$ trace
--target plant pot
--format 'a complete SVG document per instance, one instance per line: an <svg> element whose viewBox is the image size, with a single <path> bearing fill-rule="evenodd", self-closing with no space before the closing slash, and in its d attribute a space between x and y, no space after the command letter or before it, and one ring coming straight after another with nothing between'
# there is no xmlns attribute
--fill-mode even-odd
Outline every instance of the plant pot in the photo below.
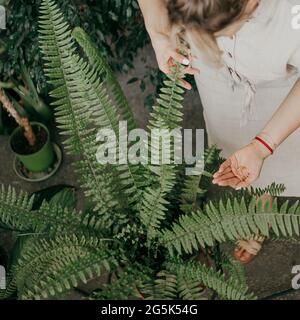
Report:
<svg viewBox="0 0 300 320"><path fill-rule="evenodd" d="M46 126L40 123L36 122L32 122L31 124L37 138L37 144L35 150L31 151L29 146L22 132L22 128L20 127L16 128L13 132L10 138L10 146L12 150L16 155L17 159L23 164L26 169L32 172L41 172L47 170L53 163L55 159L55 155L52 144L50 140L50 135L48 130Z"/></svg>

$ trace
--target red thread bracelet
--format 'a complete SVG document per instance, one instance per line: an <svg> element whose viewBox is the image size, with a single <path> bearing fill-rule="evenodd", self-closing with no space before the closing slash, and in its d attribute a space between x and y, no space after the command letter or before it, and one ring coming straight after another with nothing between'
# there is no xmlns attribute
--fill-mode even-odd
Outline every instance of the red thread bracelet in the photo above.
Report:
<svg viewBox="0 0 300 320"><path fill-rule="evenodd" d="M257 136L256 135L255 139L265 146L271 153L272 155L274 151L269 145L270 144L267 144L264 140Z"/></svg>

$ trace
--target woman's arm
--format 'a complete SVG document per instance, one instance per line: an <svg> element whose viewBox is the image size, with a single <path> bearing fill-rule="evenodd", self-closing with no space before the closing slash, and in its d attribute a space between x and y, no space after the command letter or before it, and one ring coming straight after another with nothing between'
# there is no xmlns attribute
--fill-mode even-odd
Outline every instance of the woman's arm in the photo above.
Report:
<svg viewBox="0 0 300 320"><path fill-rule="evenodd" d="M273 140L275 144L280 145L289 136L300 127L300 78L294 86L284 101L268 123L263 130L263 132L269 135ZM300 147L300 140L299 145Z"/></svg>
<svg viewBox="0 0 300 320"><path fill-rule="evenodd" d="M214 176L213 182L222 186L240 187L244 187L248 186L256 180L259 176L265 159L271 155L271 153L263 144L256 140L253 140L249 145L236 152L222 164L218 172ZM295 131L300 127L300 78L295 84L286 98L277 110L271 119L258 136L265 136L269 139L268 143L271 142L271 147L278 146L282 143ZM245 179L242 171L247 169L249 176Z"/></svg>
<svg viewBox="0 0 300 320"><path fill-rule="evenodd" d="M169 21L167 9L165 4L165 0L138 0L140 7L144 17L145 23L146 28L150 36L151 37L155 37L157 33L160 33L170 37L171 27Z"/></svg>
<svg viewBox="0 0 300 320"><path fill-rule="evenodd" d="M170 67L173 63L172 59L181 63L185 65L189 65L190 61L184 56L178 53L172 43L171 38L171 30L172 28L169 21L168 12L166 6L165 0L138 0L139 4L145 20L145 25L151 39L152 45L154 49L159 67L161 71L167 74L170 72ZM185 72L188 74L194 75L199 73L199 69L188 67ZM191 89L191 85L183 80L183 84L187 89Z"/></svg>

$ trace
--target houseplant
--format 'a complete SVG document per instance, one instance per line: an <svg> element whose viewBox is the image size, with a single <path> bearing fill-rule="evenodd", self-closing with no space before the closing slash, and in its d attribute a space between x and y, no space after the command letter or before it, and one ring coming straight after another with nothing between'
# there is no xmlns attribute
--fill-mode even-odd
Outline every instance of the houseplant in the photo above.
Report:
<svg viewBox="0 0 300 320"><path fill-rule="evenodd" d="M134 127L135 123L124 96L104 58L82 29L71 30L55 2L51 0L42 0L40 26L41 31L40 44L45 60L45 72L53 89L51 93L56 109L56 118L59 127L68 137L65 141L65 146L69 153L80 158L74 165L89 205L82 213L59 202L43 202L38 208L34 207L34 198L23 192L17 194L14 189L1 187L0 196L0 224L13 232L18 238L15 255L8 265L9 273L7 290L0 293L3 298L14 296L20 299L62 298L79 285L107 272L111 275L106 285L93 292L90 297L94 299L125 299L131 297L139 299L199 299L203 297L203 287L211 288L223 299L255 299L254 295L249 293L241 267L219 248L220 243L233 242L241 238L249 239L258 234L268 237L292 238L299 234L300 220L300 208L297 202L291 205L288 201L281 206L274 200L270 214L270 204L257 201L258 196L266 192L276 196L283 187L274 185L264 190L246 190L224 193L223 198L212 201L207 199L206 188L210 185L212 173L217 168L219 151L214 146L204 154L205 170L201 176L181 177L181 166L164 164L150 165L133 164L123 165L98 164L95 156L97 148L96 134L99 129L107 127L117 131L119 118L125 119ZM182 66L175 65L161 92L151 117L150 128L177 128L181 126L183 90L180 81L183 77ZM214 265L199 262L200 252L217 261ZM75 41L82 47L85 56L79 55ZM107 91L105 84L109 80L111 90ZM116 108L113 101L117 101L121 111Z"/></svg>
<svg viewBox="0 0 300 320"><path fill-rule="evenodd" d="M37 122L29 122L28 118L21 116L7 96L4 90L0 87L0 101L5 109L14 119L19 126L19 127L14 130L10 138L10 146L12 150L16 155L17 158L29 172L41 172L46 170L53 165L55 158L55 154L50 138L50 134L46 126Z"/></svg>

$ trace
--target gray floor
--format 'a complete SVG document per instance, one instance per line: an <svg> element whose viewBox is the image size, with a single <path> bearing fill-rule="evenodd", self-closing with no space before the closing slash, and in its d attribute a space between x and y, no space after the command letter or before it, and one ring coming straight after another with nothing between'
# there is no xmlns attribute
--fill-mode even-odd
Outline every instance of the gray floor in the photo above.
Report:
<svg viewBox="0 0 300 320"><path fill-rule="evenodd" d="M261 253L253 262L246 266L248 281L251 289L261 298L266 297L276 292L289 289L291 286L291 280L293 276L291 273L292 266L296 265L300 265L300 254L299 245L280 242L267 242L265 244ZM32 192L39 190L46 187L58 184L69 184L77 187L76 177L71 166L72 160L69 156L64 156L63 164L58 172L54 177L47 181L42 183L36 184L25 183L16 177L13 171L12 166L13 156L9 149L7 137L0 136L0 183L6 185L10 184L18 188ZM145 71L145 63L143 60L146 54L148 55L147 62L148 65L155 65L151 48L148 48L139 54L135 62L136 68L127 75L120 75L120 81L134 109L137 121L141 127L145 127L148 117L148 113L143 104L145 97L153 91L153 87L148 84L145 92L141 93L137 83L129 85L126 83L130 78L143 75ZM184 111L185 115L184 124L184 128L204 128L204 124L202 116L200 101L197 92L188 93L184 103L185 106ZM291 299L296 300L300 299L300 290L287 295L275 299ZM85 291L89 291L96 287L98 283L104 281L101 279L92 282L80 289ZM82 294L75 292L70 295L69 299L82 299ZM82 203L82 196L79 192L79 207ZM60 141L60 137L55 137L56 141Z"/></svg>

